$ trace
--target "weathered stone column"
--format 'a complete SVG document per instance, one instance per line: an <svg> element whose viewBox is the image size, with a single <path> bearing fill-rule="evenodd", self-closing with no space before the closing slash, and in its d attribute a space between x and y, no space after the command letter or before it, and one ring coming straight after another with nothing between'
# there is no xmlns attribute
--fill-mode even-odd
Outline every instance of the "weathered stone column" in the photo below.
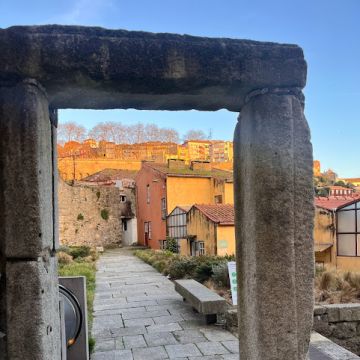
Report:
<svg viewBox="0 0 360 360"><path fill-rule="evenodd" d="M53 147L47 97L41 87L34 80L28 80L18 84L0 87L0 239L1 265L0 292L0 316L5 325L0 329L5 335L3 346L6 350L8 359L24 359L31 360L60 359L59 312L57 270L54 236L54 196L52 155ZM6 358L6 354L1 354L0 359Z"/></svg>
<svg viewBox="0 0 360 360"><path fill-rule="evenodd" d="M264 90L251 93L247 102L242 108L235 134L235 144L234 159L237 256L239 291L239 318L240 358L248 360L305 360L307 355L312 322L314 262L312 233L313 223L312 149L309 129L303 113L301 92L280 89Z"/></svg>

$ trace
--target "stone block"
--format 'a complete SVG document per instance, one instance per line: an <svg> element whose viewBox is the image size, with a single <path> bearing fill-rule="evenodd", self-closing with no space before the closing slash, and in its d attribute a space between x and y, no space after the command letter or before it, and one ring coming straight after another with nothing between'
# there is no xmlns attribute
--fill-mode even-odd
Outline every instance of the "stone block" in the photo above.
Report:
<svg viewBox="0 0 360 360"><path fill-rule="evenodd" d="M225 312L227 305L226 300L214 292L210 290L195 280L190 279L188 280L175 280L175 290L200 313L205 315L210 314L216 314Z"/></svg>
<svg viewBox="0 0 360 360"><path fill-rule="evenodd" d="M144 336L147 344L151 347L165 345L175 344L178 342L177 341L172 333L168 332L160 332L162 333L157 333L145 334Z"/></svg>
<svg viewBox="0 0 360 360"><path fill-rule="evenodd" d="M340 315L339 308L338 304L333 304L335 305L329 305L325 308L327 308L328 321L331 322L337 322L341 321L340 319Z"/></svg>
<svg viewBox="0 0 360 360"><path fill-rule="evenodd" d="M283 87L304 87L306 82L306 65L301 48L295 45L267 43L245 40L206 38L173 34L159 34L74 26L53 26L14 27L0 31L0 46L2 50L0 58L1 79L30 77L38 79L48 90L51 105L55 108L90 108L95 109L118 108L129 108L159 110L216 110L224 108L238 112L245 101L246 94L253 89L270 88L274 86Z"/></svg>
<svg viewBox="0 0 360 360"><path fill-rule="evenodd" d="M59 295L56 258L43 259L39 257L38 261L8 261L6 268L7 296L7 319L8 323L7 336L8 357L11 359L19 359L34 360L45 359L60 360L60 330L59 307Z"/></svg>
<svg viewBox="0 0 360 360"><path fill-rule="evenodd" d="M47 98L43 91L35 81L27 81L16 86L0 89L0 193L2 193L2 199L0 203L0 212L2 216L0 220L0 226L5 257L11 258L36 258L42 255L43 249L53 249L54 245L53 208L52 155L51 127L48 108L49 106Z"/></svg>
<svg viewBox="0 0 360 360"><path fill-rule="evenodd" d="M357 323L355 322L340 322L336 324L332 333L332 337L338 339L348 339L356 336L357 334Z"/></svg>
<svg viewBox="0 0 360 360"><path fill-rule="evenodd" d="M195 344L181 344L177 345L169 345L165 346L165 347L170 359L175 358L181 357L200 356L202 355L198 348L197 348Z"/></svg>
<svg viewBox="0 0 360 360"><path fill-rule="evenodd" d="M164 347L160 346L155 347L139 348L133 349L133 356L134 360L158 360L167 359L168 357Z"/></svg>
<svg viewBox="0 0 360 360"><path fill-rule="evenodd" d="M136 335L132 336L125 336L123 337L123 341L125 349L129 349L146 347L147 345L145 342L143 335Z"/></svg>
<svg viewBox="0 0 360 360"><path fill-rule="evenodd" d="M314 308L314 316L322 315L326 313L326 307L318 305L315 305Z"/></svg>
<svg viewBox="0 0 360 360"><path fill-rule="evenodd" d="M218 355L227 354L230 352L219 342L202 342L200 343L196 343L196 346L199 348L203 355Z"/></svg>

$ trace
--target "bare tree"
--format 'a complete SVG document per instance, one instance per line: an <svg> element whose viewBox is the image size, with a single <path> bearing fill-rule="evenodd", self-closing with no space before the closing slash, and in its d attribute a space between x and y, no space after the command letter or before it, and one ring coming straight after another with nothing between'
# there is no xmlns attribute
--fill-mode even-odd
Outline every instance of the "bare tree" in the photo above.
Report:
<svg viewBox="0 0 360 360"><path fill-rule="evenodd" d="M111 121L107 122L101 122L92 128L88 136L98 141L106 141L118 143L123 143L127 142L127 127L123 125L119 122L114 122Z"/></svg>
<svg viewBox="0 0 360 360"><path fill-rule="evenodd" d="M145 141L145 128L144 124L143 124L139 122L139 123L132 125L128 127L128 133L129 143L140 143Z"/></svg>
<svg viewBox="0 0 360 360"><path fill-rule="evenodd" d="M184 138L183 136L184 141L187 140L204 140L208 138L203 130L197 130L191 129L185 133Z"/></svg>
<svg viewBox="0 0 360 360"><path fill-rule="evenodd" d="M160 129L160 141L167 142L179 143L179 134L175 129L171 128L164 128Z"/></svg>
<svg viewBox="0 0 360 360"><path fill-rule="evenodd" d="M70 122L60 123L59 122L58 131L58 138L60 143L62 142L77 141L79 142L84 140L87 132L85 128L75 122L68 121Z"/></svg>
<svg viewBox="0 0 360 360"><path fill-rule="evenodd" d="M147 124L144 129L144 135L145 139L143 140L152 142L157 141L161 141L160 135L162 129L158 129L160 128L156 125L154 124Z"/></svg>

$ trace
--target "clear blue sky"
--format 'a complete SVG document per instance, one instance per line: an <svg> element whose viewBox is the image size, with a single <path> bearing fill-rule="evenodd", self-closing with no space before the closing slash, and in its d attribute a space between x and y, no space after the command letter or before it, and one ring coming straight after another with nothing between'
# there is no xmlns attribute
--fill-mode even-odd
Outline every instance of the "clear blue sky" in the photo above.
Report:
<svg viewBox="0 0 360 360"><path fill-rule="evenodd" d="M315 158L321 161L323 170L331 166L341 176L360 177L359 144L360 120L360 0L354 0L163 0L63 0L59 1L43 0L0 0L0 27L4 28L12 25L41 24L55 23L63 24L95 25L109 28L161 32L185 33L194 35L220 37L228 37L299 44L304 50L308 66L308 81L305 89L306 101L306 113L311 129ZM97 122L107 120L119 120L125 123L142 122L154 122L161 126L172 126L182 133L191 128L201 128L206 132L211 128L213 132L213 138L231 139L236 118L236 114L223 111L212 113L188 112L112 111L82 111L69 110L60 112L60 121L74 120L91 127Z"/></svg>

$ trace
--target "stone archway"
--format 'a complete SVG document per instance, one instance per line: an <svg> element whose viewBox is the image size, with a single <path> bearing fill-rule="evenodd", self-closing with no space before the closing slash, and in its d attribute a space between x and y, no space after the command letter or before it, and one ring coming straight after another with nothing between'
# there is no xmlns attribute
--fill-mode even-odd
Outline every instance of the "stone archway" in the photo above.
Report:
<svg viewBox="0 0 360 360"><path fill-rule="evenodd" d="M306 84L306 66L302 51L298 46L240 40L207 38L69 26L41 26L37 27L16 27L0 30L0 220L0 335L0 350L12 359L59 359L58 297L55 253L57 248L56 195L56 108L89 108L94 109L127 108L161 110L217 110L222 108L241 113L235 134L235 191L237 258L239 273L240 346L243 359L306 359L312 322L313 286L313 254L312 229L313 225L312 152L309 130L303 114L303 96L301 90Z"/></svg>

